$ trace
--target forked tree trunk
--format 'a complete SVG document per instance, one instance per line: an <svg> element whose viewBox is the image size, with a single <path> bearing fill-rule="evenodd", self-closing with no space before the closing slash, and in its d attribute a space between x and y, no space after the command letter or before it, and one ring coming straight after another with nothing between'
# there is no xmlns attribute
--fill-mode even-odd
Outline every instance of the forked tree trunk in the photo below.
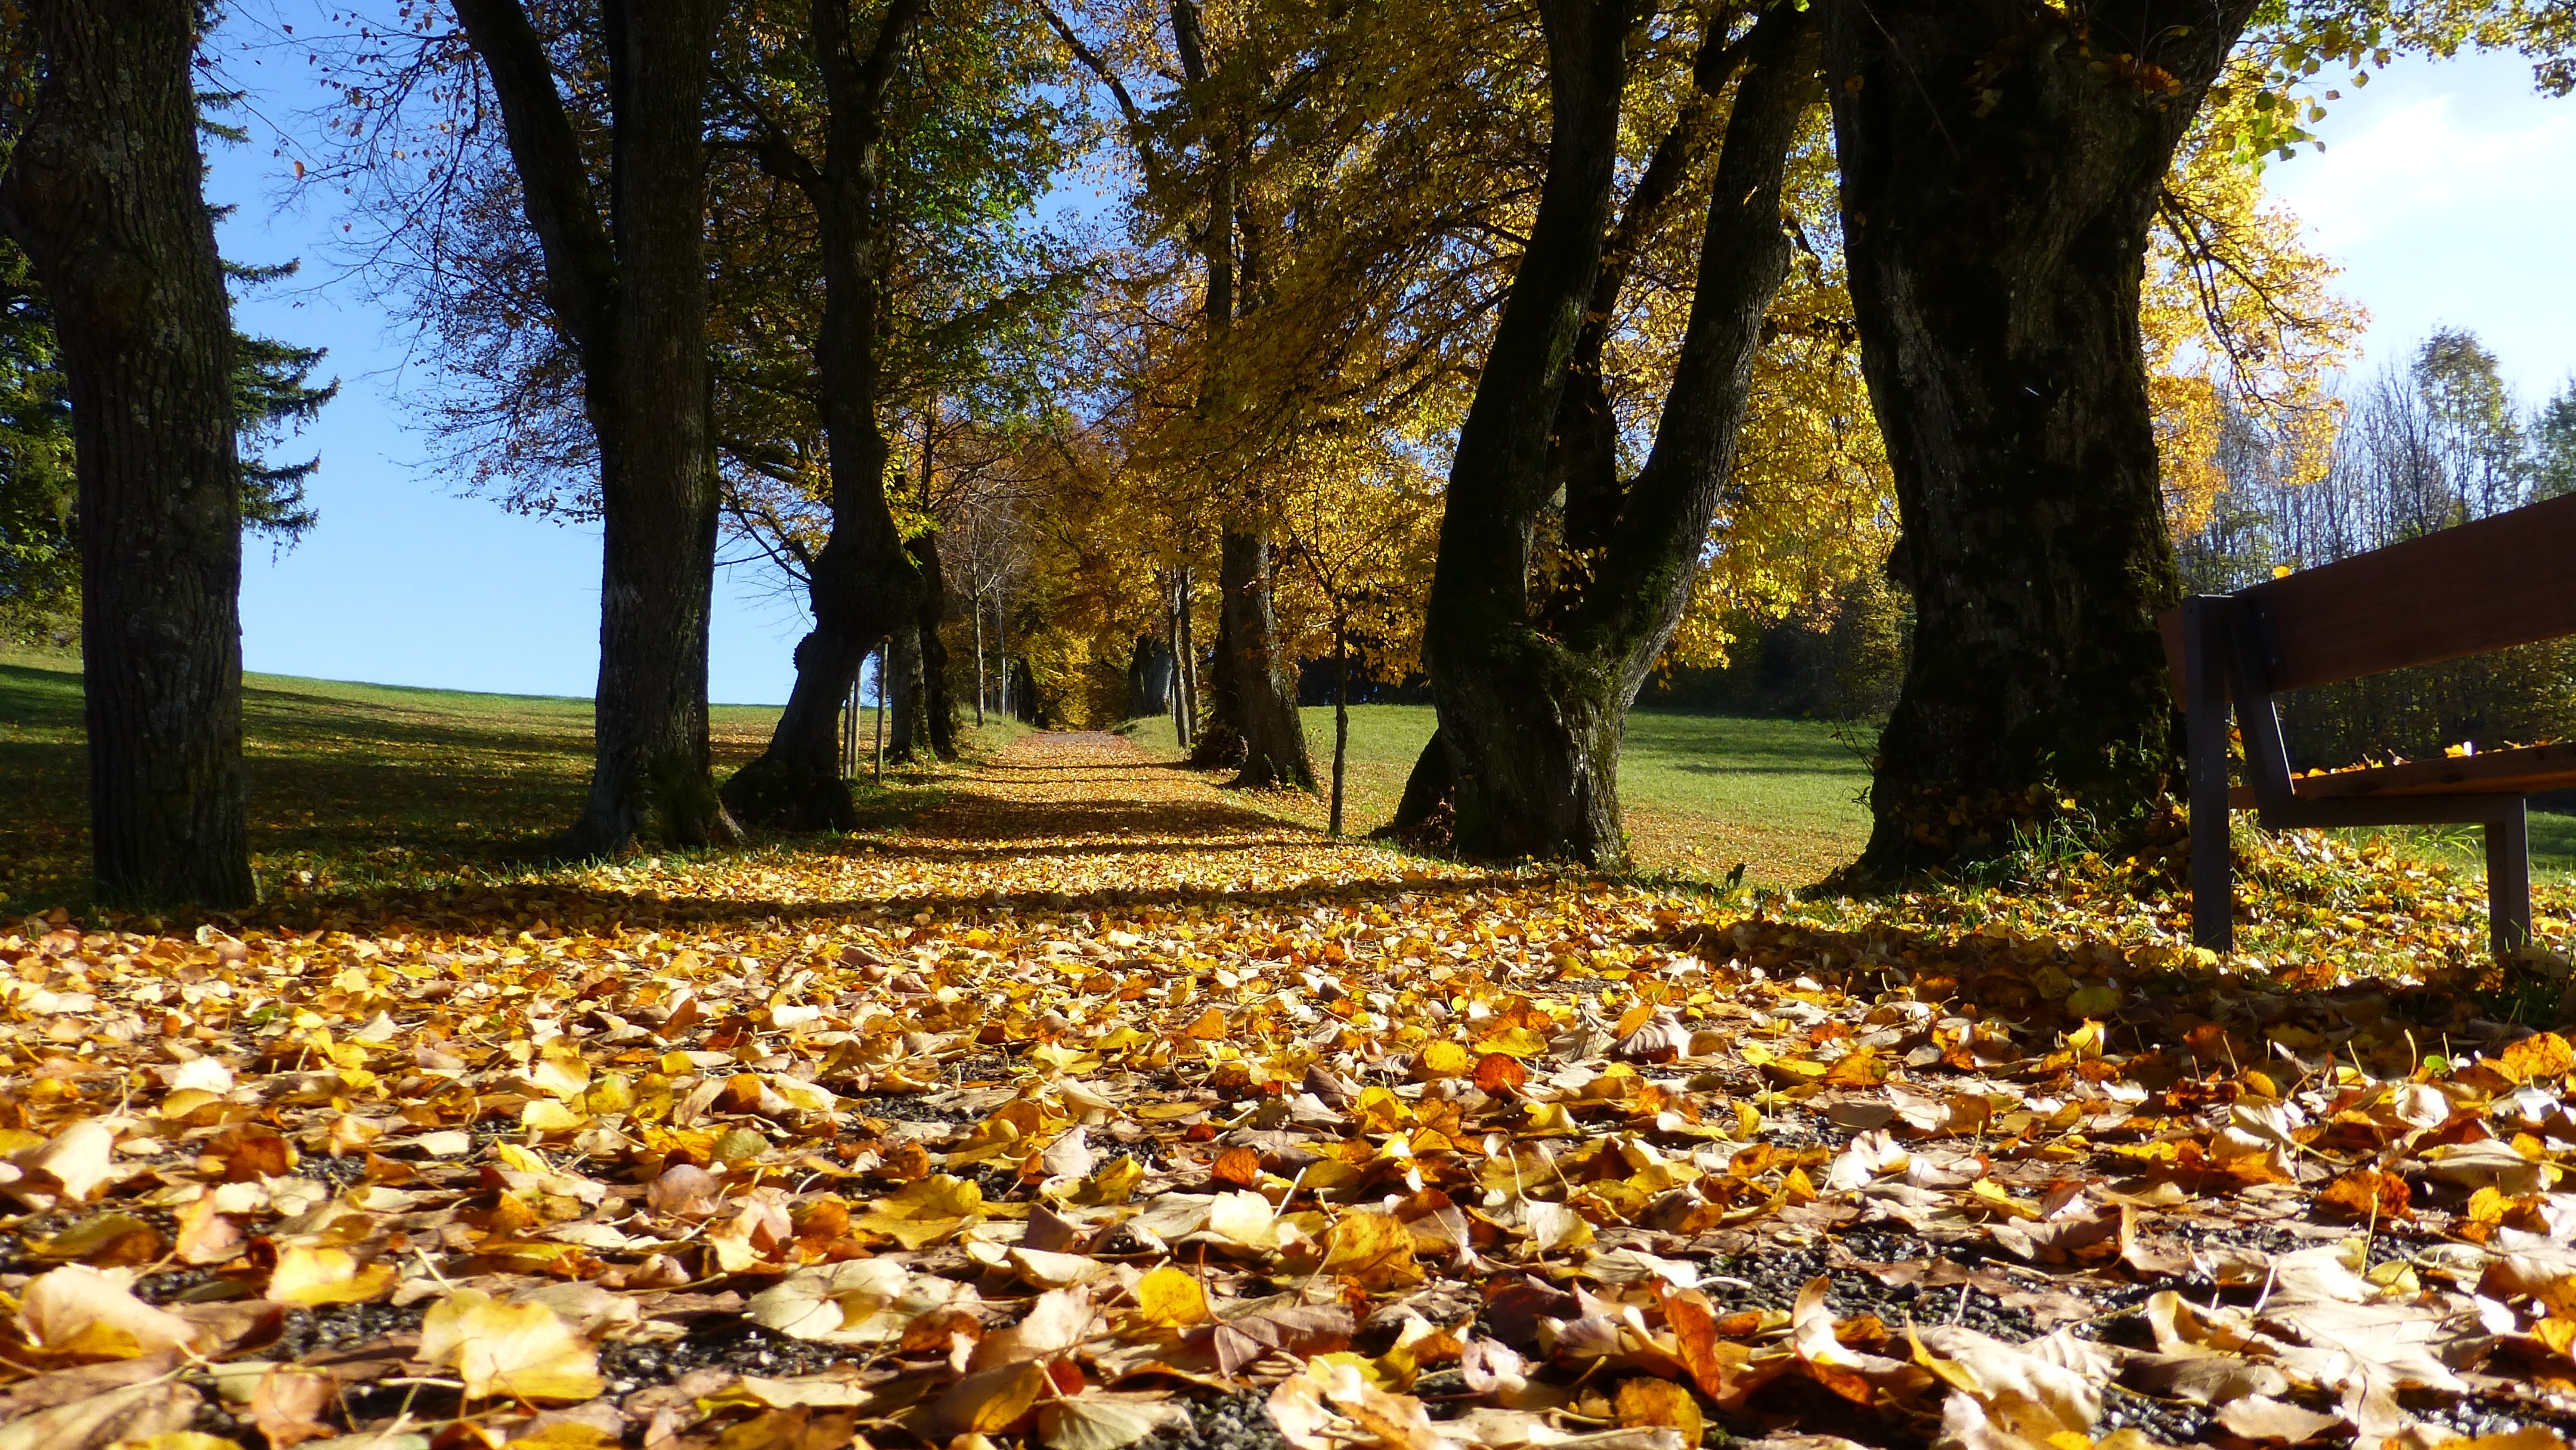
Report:
<svg viewBox="0 0 2576 1450"><path fill-rule="evenodd" d="M1967 858L2005 844L2014 820L2055 813L2066 796L2107 825L2132 816L2161 788L2171 765L2171 710L2153 615L2178 592L2163 515L2137 308L2151 212L2182 135L2254 6L2253 0L2158 0L2061 10L2006 0L1834 0L1826 6L1850 275L1869 387L1894 472L1902 532L1891 566L1916 603L1913 643L1901 695L1882 738L1865 868L1889 875Z"/></svg>
<svg viewBox="0 0 2576 1450"><path fill-rule="evenodd" d="M855 829L855 806L830 757L838 712L864 656L880 639L912 629L926 586L891 514L885 486L891 448L878 417L878 361L883 236L877 210L886 91L922 0L893 0L867 53L858 52L849 29L849 0L814 0L809 23L827 100L826 157L817 167L787 137L766 131L757 150L765 169L799 186L816 210L823 255L824 308L815 348L830 466L832 531L810 570L810 600L817 624L796 650L797 680L768 747L724 785L725 801L747 820L792 829Z"/></svg>
<svg viewBox="0 0 2576 1450"><path fill-rule="evenodd" d="M1548 36L1553 117L1548 169L1532 231L1455 454L1424 641L1452 775L1456 846L1471 855L1554 856L1608 864L1626 856L1615 777L1627 710L1678 621L1728 476L1764 314L1785 272L1789 248L1778 207L1786 154L1816 87L1815 29L1788 0L1767 11L1750 38L1718 161L1688 323L1648 461L1618 495L1589 580L1551 599L1533 597L1533 533L1555 487L1550 447L1599 276L1616 169L1628 15L1625 5L1553 0L1541 5Z"/></svg>
<svg viewBox="0 0 2576 1450"><path fill-rule="evenodd" d="M186 0L58 0L31 8L41 74L33 109L0 192L0 221L27 252L52 301L71 403L82 555L82 638L95 884L103 899L235 907L255 900L247 847L241 737L240 506L229 311L203 185L191 64L198 7Z"/></svg>
<svg viewBox="0 0 2576 1450"><path fill-rule="evenodd" d="M582 814L561 845L574 854L610 853L647 831L683 846L736 837L712 781L707 721L707 653L718 500L710 433L703 228L704 161L702 108L718 6L713 0L611 0L600 9L612 112L608 218L600 216L583 156L542 44L519 0L458 0L457 12L498 98L529 221L543 248L549 304L583 360L585 407L599 447L604 536L600 674L595 706L594 774Z"/></svg>

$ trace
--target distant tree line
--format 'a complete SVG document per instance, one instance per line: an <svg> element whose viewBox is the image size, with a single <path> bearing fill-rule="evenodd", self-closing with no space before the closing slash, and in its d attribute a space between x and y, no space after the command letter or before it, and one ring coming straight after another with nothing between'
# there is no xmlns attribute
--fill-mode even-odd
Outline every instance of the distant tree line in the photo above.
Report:
<svg viewBox="0 0 2576 1450"><path fill-rule="evenodd" d="M2470 332L2443 328L2421 343L2410 358L2367 376L2349 396L2325 473L2311 483L2284 477L2277 437L2239 411L2230 415L2219 454L2225 482L2201 519L2177 543L2177 563L2187 592L2226 593L2288 571L2327 563L2576 491L2576 379L2537 406L2519 406L2501 378L2498 357ZM2281 709L2294 767L2353 765L2365 757L2433 758L2452 746L2483 748L2576 738L2576 641L2555 641L2303 692L2284 698Z"/></svg>

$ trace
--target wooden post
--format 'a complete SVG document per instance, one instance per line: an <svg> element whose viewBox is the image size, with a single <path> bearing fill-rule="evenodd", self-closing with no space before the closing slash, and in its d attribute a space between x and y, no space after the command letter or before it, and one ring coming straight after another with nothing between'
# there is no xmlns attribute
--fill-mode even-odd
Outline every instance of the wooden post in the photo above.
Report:
<svg viewBox="0 0 2576 1450"><path fill-rule="evenodd" d="M2511 956L2529 943L2531 937L2527 831L2527 802L2516 798L2506 816L2484 823L2484 838L2489 894L2491 949L2498 958Z"/></svg>

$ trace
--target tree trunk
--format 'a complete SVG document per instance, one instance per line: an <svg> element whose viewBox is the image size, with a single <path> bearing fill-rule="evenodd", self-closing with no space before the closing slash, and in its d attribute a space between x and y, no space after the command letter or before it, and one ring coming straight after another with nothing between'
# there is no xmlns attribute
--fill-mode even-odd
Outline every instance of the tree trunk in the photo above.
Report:
<svg viewBox="0 0 2576 1450"><path fill-rule="evenodd" d="M2171 771L2171 709L2153 616L2179 589L2165 526L2137 314L2152 209L2181 137L2249 14L2254 0L2160 0L2066 12L1999 0L1838 0L1826 8L1850 277L1866 375L1895 476L1902 531L1890 570L1913 593L1916 625L1902 692L1881 740L1865 868L1883 876L1973 857L2005 844L2014 821L2056 814L2067 797L2104 826L2135 818Z"/></svg>
<svg viewBox="0 0 2576 1450"><path fill-rule="evenodd" d="M1220 566L1221 612L1221 670L1233 708L1233 729L1241 743L1237 787L1286 786L1308 791L1316 788L1292 681L1279 655L1271 589L1271 549L1267 536L1256 532L1228 532L1222 538Z"/></svg>
<svg viewBox="0 0 2576 1450"><path fill-rule="evenodd" d="M898 762L913 762L929 752L923 654L918 626L908 621L893 632L889 654L889 672L884 688L889 715L887 757Z"/></svg>
<svg viewBox="0 0 2576 1450"><path fill-rule="evenodd" d="M102 899L234 907L252 903L241 748L240 501L229 310L202 183L191 65L197 8L184 0L60 0L34 7L30 29L43 67L33 109L0 192L0 221L27 252L52 301L71 403L82 555L82 636L95 887Z"/></svg>
<svg viewBox="0 0 2576 1450"><path fill-rule="evenodd" d="M1816 86L1815 31L1802 12L1784 2L1767 11L1752 34L1717 165L1689 321L1648 461L1620 493L1589 579L1549 599L1532 598L1534 533L1554 487L1550 445L1600 271L1616 166L1627 15L1624 5L1555 0L1541 5L1549 40L1553 121L1547 174L1532 231L1455 454L1424 638L1443 742L1454 774L1455 844L1469 854L1558 856L1609 864L1626 856L1615 777L1627 710L1681 615L1731 464L1764 313L1786 270L1788 247L1778 206L1786 153Z"/></svg>
<svg viewBox="0 0 2576 1450"><path fill-rule="evenodd" d="M1125 713L1129 719L1139 719L1164 713L1170 705L1174 671L1168 645L1161 639L1148 635L1138 635L1134 641L1128 673L1128 694Z"/></svg>
<svg viewBox="0 0 2576 1450"><path fill-rule="evenodd" d="M726 781L724 799L746 819L791 829L853 829L857 819L846 782L827 766L834 713L869 649L886 635L911 632L925 587L918 563L906 549L886 498L886 475L891 449L878 415L882 225L876 209L882 174L883 98L922 0L893 0L866 55L854 49L847 0L814 0L810 26L828 105L826 157L815 167L783 136L764 132L758 150L764 168L798 185L815 208L823 256L824 306L816 350L831 479L832 533L810 569L810 600L817 623L795 652L799 675L764 754Z"/></svg>
<svg viewBox="0 0 2576 1450"><path fill-rule="evenodd" d="M988 687L983 632L983 603L981 595L977 593L972 601L973 624L975 644L976 691L975 724L979 730L985 725L985 715Z"/></svg>
<svg viewBox="0 0 2576 1450"><path fill-rule="evenodd" d="M941 760L954 760L958 754L958 707L950 678L948 650L941 632L947 604L936 530L920 536L908 545L922 577L922 597L917 616L922 687L921 701L922 721L929 750Z"/></svg>
<svg viewBox="0 0 2576 1450"><path fill-rule="evenodd" d="M1184 750L1192 749L1197 733L1195 657L1191 637L1191 610L1194 603L1190 569L1185 566L1175 571L1170 646L1173 664L1171 709L1175 725L1176 744Z"/></svg>
<svg viewBox="0 0 2576 1450"><path fill-rule="evenodd" d="M601 9L612 115L608 219L600 218L584 159L540 40L518 0L459 0L457 12L498 98L529 221L543 248L549 303L583 360L585 407L599 446L603 527L601 658L595 708L594 775L582 814L561 845L576 855L611 853L646 831L683 846L736 837L712 782L706 699L708 629L717 528L705 327L703 102L718 6L713 0L614 0Z"/></svg>
<svg viewBox="0 0 2576 1450"><path fill-rule="evenodd" d="M1240 769L1244 762L1244 738L1236 723L1239 712L1235 697L1235 652L1230 639L1235 617L1225 586L1226 573L1221 563L1214 643L1208 654L1206 685L1206 710L1199 722L1189 759L1191 765L1205 769L1221 768Z"/></svg>
<svg viewBox="0 0 2576 1450"><path fill-rule="evenodd" d="M1430 821L1444 807L1452 805L1455 789L1454 761L1440 732L1436 727L1412 768L1393 818L1383 833L1408 832Z"/></svg>

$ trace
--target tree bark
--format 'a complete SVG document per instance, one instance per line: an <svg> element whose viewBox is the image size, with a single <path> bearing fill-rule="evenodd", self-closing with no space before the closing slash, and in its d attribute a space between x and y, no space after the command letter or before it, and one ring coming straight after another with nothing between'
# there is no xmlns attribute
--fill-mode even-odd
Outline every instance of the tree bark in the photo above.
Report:
<svg viewBox="0 0 2576 1450"><path fill-rule="evenodd" d="M1166 713L1171 703L1174 674L1172 657L1168 644L1156 636L1138 635L1133 643L1128 674L1128 691L1125 714L1131 720Z"/></svg>
<svg viewBox="0 0 2576 1450"><path fill-rule="evenodd" d="M876 205L883 178L884 99L922 0L894 0L864 56L850 34L848 0L814 0L810 24L828 107L825 160L815 167L784 136L764 135L759 152L764 167L799 186L816 210L824 265L824 308L816 350L831 477L832 533L811 567L809 593L817 624L796 650L797 680L765 753L726 781L725 801L747 820L792 829L854 829L858 821L847 785L830 767L829 748L837 711L865 655L877 640L913 629L925 588L919 564L906 549L888 503L885 478L892 449L878 417L878 361L884 236Z"/></svg>
<svg viewBox="0 0 2576 1450"><path fill-rule="evenodd" d="M1455 845L1469 854L1562 856L1600 864L1625 859L1615 773L1627 710L1681 615L1731 464L1765 312L1786 270L1788 248L1778 198L1788 149L1816 87L1815 27L1785 0L1756 22L1720 150L1689 319L1649 459L1620 493L1588 578L1547 599L1533 598L1533 541L1552 489L1551 436L1600 274L1613 190L1629 13L1626 4L1554 0L1541 6L1549 41L1553 119L1548 170L1532 231L1455 454L1424 644L1454 781Z"/></svg>
<svg viewBox="0 0 2576 1450"><path fill-rule="evenodd" d="M542 243L550 307L583 360L585 407L599 447L604 534L600 673L595 703L594 775L583 812L561 844L572 854L607 854L646 832L685 846L736 838L713 785L707 721L707 659L718 498L710 431L703 248L703 103L718 6L713 0L614 0L601 9L612 115L608 218L601 218L578 143L540 40L518 0L458 0L458 14L495 90L531 226Z"/></svg>
<svg viewBox="0 0 2576 1450"><path fill-rule="evenodd" d="M53 304L71 406L80 523L84 684L96 892L106 900L234 907L253 902L241 753L240 500L229 310L202 183L191 67L197 8L186 0L63 0L34 7L30 26L42 71L32 112L0 189L0 222L28 254Z"/></svg>
<svg viewBox="0 0 2576 1450"><path fill-rule="evenodd" d="M971 600L975 649L976 695L974 714L975 724L979 730L984 726L988 687L983 632L983 603L981 595L977 594Z"/></svg>
<svg viewBox="0 0 2576 1450"><path fill-rule="evenodd" d="M1266 525L1257 498L1231 499L1220 542L1220 614L1210 716L1192 754L1194 764L1238 767L1237 786L1290 786L1311 792L1315 787L1292 682L1281 667ZM1206 276L1203 311L1204 352L1199 404L1203 418L1221 418L1228 392L1229 338L1240 309L1235 235L1238 210L1234 120L1214 103L1209 85L1212 74L1195 0L1172 0L1170 8L1176 45L1201 139L1209 155L1206 223L1200 240Z"/></svg>
<svg viewBox="0 0 2576 1450"><path fill-rule="evenodd" d="M936 530L914 539L909 546L924 584L917 618L922 662L922 710L928 748L941 760L958 758L958 707L950 675L950 656L942 634L947 602Z"/></svg>
<svg viewBox="0 0 2576 1450"><path fill-rule="evenodd" d="M1193 748L1201 733L1201 716L1198 703L1200 691L1197 649L1194 642L1194 582L1192 568L1184 565L1178 572L1175 636L1175 708L1178 741L1185 748Z"/></svg>
<svg viewBox="0 0 2576 1450"><path fill-rule="evenodd" d="M899 762L914 762L929 751L920 630L914 622L906 621L893 632L889 652L889 673L884 685L886 707L889 712L887 758Z"/></svg>
<svg viewBox="0 0 2576 1450"><path fill-rule="evenodd" d="M1881 741L1865 870L1885 876L1973 857L2005 844L2014 821L2057 814L2065 797L2106 825L2135 818L2172 768L2171 715L2154 615L2179 589L2163 519L2138 316L2143 261L2153 207L2180 140L2253 7L2253 0L2160 0L2056 9L2000 0L1837 0L1825 8L1850 275L1868 383L1895 476L1902 531L1890 570L1913 594L1917 619L1902 692Z"/></svg>
<svg viewBox="0 0 2576 1450"><path fill-rule="evenodd" d="M1280 655L1271 586L1272 558L1268 536L1255 532L1227 532L1220 543L1221 652L1229 656L1222 665L1234 711L1233 730L1241 744L1236 787L1284 786L1312 792L1316 783L1305 740L1293 682Z"/></svg>
<svg viewBox="0 0 2576 1450"><path fill-rule="evenodd" d="M1440 731L1436 728L1412 767L1392 820L1380 834L1394 834L1412 830L1432 820L1439 811L1453 802L1455 790L1454 762Z"/></svg>

